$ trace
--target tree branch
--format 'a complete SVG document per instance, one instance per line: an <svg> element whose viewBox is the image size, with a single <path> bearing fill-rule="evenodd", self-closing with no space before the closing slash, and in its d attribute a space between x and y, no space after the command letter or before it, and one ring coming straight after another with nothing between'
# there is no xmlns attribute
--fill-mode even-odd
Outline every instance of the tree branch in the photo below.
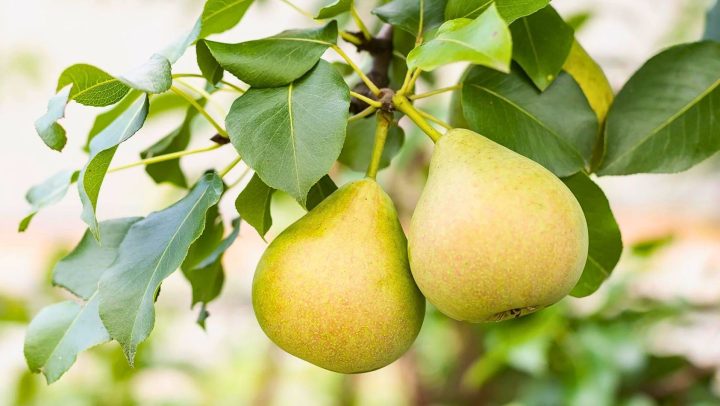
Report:
<svg viewBox="0 0 720 406"><path fill-rule="evenodd" d="M366 74L378 87L383 88L387 87L390 82L389 73L390 65L393 55L393 31L391 25L385 25L378 36L366 40L361 33L350 33L362 39L361 43L355 44L358 51L369 53L373 59L371 70ZM368 107L368 104L354 97L351 102L350 111L354 114L360 113ZM376 97L364 83L360 83L351 90L357 93L375 100Z"/></svg>

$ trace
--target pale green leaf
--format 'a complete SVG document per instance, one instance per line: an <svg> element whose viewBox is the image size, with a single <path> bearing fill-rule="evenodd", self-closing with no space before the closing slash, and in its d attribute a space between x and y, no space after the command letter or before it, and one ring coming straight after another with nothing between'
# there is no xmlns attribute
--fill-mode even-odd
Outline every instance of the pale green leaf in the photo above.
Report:
<svg viewBox="0 0 720 406"><path fill-rule="evenodd" d="M27 192L25 197L27 201L31 206L31 211L26 217L21 220L18 231L22 232L26 230L34 216L42 209L59 202L66 194L71 184L77 180L79 172L72 170L67 170L57 173L40 184L34 186Z"/></svg>
<svg viewBox="0 0 720 406"><path fill-rule="evenodd" d="M126 85L134 89L153 94L162 93L170 89L172 81L171 65L167 58L159 54L154 54L147 62L123 74L118 76L118 79Z"/></svg>
<svg viewBox="0 0 720 406"><path fill-rule="evenodd" d="M204 7L200 20L200 24L201 28L199 38L204 38L210 35L226 31L237 25L253 2L253 0L207 0Z"/></svg>
<svg viewBox="0 0 720 406"><path fill-rule="evenodd" d="M69 67L63 71L58 80L57 90L60 90L71 84L72 85L69 96L69 100L74 100L82 104L90 106L107 106L115 103L122 99L130 90L128 86L99 68L86 64L77 64Z"/></svg>
<svg viewBox="0 0 720 406"><path fill-rule="evenodd" d="M410 69L420 68L425 71L430 71L447 64L464 61L493 68L508 73L511 58L513 45L509 29L504 21L497 12L496 7L492 6L474 20L464 19L451 20L443 24L432 39L411 51L408 56L407 63Z"/></svg>
<svg viewBox="0 0 720 406"><path fill-rule="evenodd" d="M148 96L144 94L101 132L90 141L89 161L80 172L78 180L78 189L83 208L81 216L95 236L99 238L98 225L95 212L100 189L111 161L119 144L131 137L142 127L148 112Z"/></svg>
<svg viewBox="0 0 720 406"><path fill-rule="evenodd" d="M226 121L226 126L233 144L248 165L252 167L264 182L271 187L287 192L300 202L304 202L310 188L327 173L339 155L344 142L350 98L348 88L341 75L328 62L320 61L313 70L300 79L284 87L261 89L251 88L234 102Z"/></svg>
<svg viewBox="0 0 720 406"><path fill-rule="evenodd" d="M52 149L62 151L67 141L66 131L57 121L65 116L65 108L69 100L69 96L73 87L69 85L60 90L48 102L47 112L35 121L35 127L36 131L46 145Z"/></svg>
<svg viewBox="0 0 720 406"><path fill-rule="evenodd" d="M353 4L353 0L336 0L331 3L325 6L320 10L315 18L318 19L327 19L335 17L339 15L350 11Z"/></svg>
<svg viewBox="0 0 720 406"><path fill-rule="evenodd" d="M317 29L289 30L268 38L233 44L229 44L210 41L204 41L212 55L222 68L253 87L274 87L286 85L302 76L314 67L327 48L336 43L338 33L337 22L333 20L325 26Z"/></svg>
<svg viewBox="0 0 720 406"><path fill-rule="evenodd" d="M120 343L128 360L132 365L138 344L148 337L154 325L155 317L154 302L162 281L176 270L183 262L192 243L202 234L208 209L217 204L223 191L222 180L214 173L206 173L184 198L164 210L152 213L132 226L120 246L116 261L101 279L99 284L100 312L101 318L111 337Z"/></svg>
<svg viewBox="0 0 720 406"><path fill-rule="evenodd" d="M532 14L548 5L551 0L454 0L448 0L445 12L445 18L449 20L459 18L474 18L485 10L494 3L497 7L500 14L505 20L509 24L522 17Z"/></svg>

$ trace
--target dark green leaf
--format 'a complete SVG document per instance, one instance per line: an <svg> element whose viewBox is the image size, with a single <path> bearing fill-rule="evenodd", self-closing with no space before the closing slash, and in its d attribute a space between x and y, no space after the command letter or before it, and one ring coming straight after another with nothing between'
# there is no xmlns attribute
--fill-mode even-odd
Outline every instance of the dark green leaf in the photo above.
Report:
<svg viewBox="0 0 720 406"><path fill-rule="evenodd" d="M99 225L101 244L95 239L90 231L86 231L76 248L56 264L53 270L53 284L64 288L82 299L89 300L97 290L98 282L105 271L116 259L119 246L131 226L140 220L140 216L103 221Z"/></svg>
<svg viewBox="0 0 720 406"><path fill-rule="evenodd" d="M79 304L72 301L66 301L49 306L40 311L29 325L25 341L24 350L26 360L31 371L36 372L42 372L46 377L48 384L56 381L70 368L75 361L79 352L110 340L109 336L98 315L98 299L96 294L85 304Z"/></svg>
<svg viewBox="0 0 720 406"><path fill-rule="evenodd" d="M274 87L286 85L302 76L315 66L322 55L328 48L336 43L338 33L337 22L333 20L325 26L317 29L289 30L271 37L235 44L228 44L209 41L205 42L212 55L223 68L244 82L254 87Z"/></svg>
<svg viewBox="0 0 720 406"><path fill-rule="evenodd" d="M123 83L119 80L100 69L88 64L77 64L71 66L61 73L59 78L57 88L58 91L64 88L68 85L72 84L69 96L69 100L74 100L84 105L101 107L113 104L119 101L130 91L130 87Z"/></svg>
<svg viewBox="0 0 720 406"><path fill-rule="evenodd" d="M420 6L421 2L417 0L393 0L379 7L375 8L372 12L382 20L413 35L418 34L420 21L421 11L423 16L423 30L424 32L438 26L444 22L444 11L446 6L447 0L424 0L422 11Z"/></svg>
<svg viewBox="0 0 720 406"><path fill-rule="evenodd" d="M410 69L419 68L425 71L430 71L440 66L455 62L463 61L486 66L508 73L512 52L512 40L507 26L493 5L474 20L466 19L458 19L445 22L432 39L411 51L408 57L407 64Z"/></svg>
<svg viewBox="0 0 720 406"><path fill-rule="evenodd" d="M541 93L524 74L514 67L510 74L505 74L477 65L469 72L462 90L462 109L468 124L471 129L511 149L540 163L559 176L569 176L584 168L589 161L597 132L598 123L595 115L577 83L568 75L563 73L546 91Z"/></svg>
<svg viewBox="0 0 720 406"><path fill-rule="evenodd" d="M191 136L191 127L193 119L197 116L198 112L194 107L188 108L184 119L181 126L148 148L141 152L141 158L145 159L160 155L181 151L186 149L189 144ZM173 160L146 165L145 170L157 184L165 182L170 183L182 188L187 188L187 182L184 174L180 166L180 159Z"/></svg>
<svg viewBox="0 0 720 406"><path fill-rule="evenodd" d="M200 20L201 28L199 37L204 38L212 34L224 32L232 28L237 25L253 2L253 0L208 0L205 4Z"/></svg>
<svg viewBox="0 0 720 406"><path fill-rule="evenodd" d="M224 282L224 272L222 264L222 257L226 250L231 246L238 236L240 227L240 219L238 218L232 221L233 230L227 237L214 247L214 250L205 258L195 266L191 268L182 268L186 277L190 282L193 290L192 305L199 303L203 303L203 310L205 309L205 305L219 296Z"/></svg>
<svg viewBox="0 0 720 406"><path fill-rule="evenodd" d="M605 136L606 154L598 172L603 175L621 175L639 173L672 173L687 169L716 153L720 148L720 122L716 118L720 110L720 43L707 41L675 46L653 57L633 75L617 96L608 114Z"/></svg>
<svg viewBox="0 0 720 406"><path fill-rule="evenodd" d="M310 188L327 173L340 153L344 141L350 100L348 88L341 75L327 62L321 61L307 75L287 86L263 89L251 88L234 102L227 118L226 124L232 143L249 166L253 168L263 181L271 187L287 192L300 202L304 201Z"/></svg>
<svg viewBox="0 0 720 406"><path fill-rule="evenodd" d="M326 175L318 181L310 190L306 200L305 209L309 211L313 209L324 200L328 197L335 191L339 188L337 186L333 181L328 175Z"/></svg>
<svg viewBox="0 0 720 406"><path fill-rule="evenodd" d="M315 18L318 19L326 19L336 17L336 16L350 11L354 0L336 0L331 3L325 6L320 10Z"/></svg>
<svg viewBox="0 0 720 406"><path fill-rule="evenodd" d="M720 42L720 2L716 2L712 9L708 10L706 21L706 26L704 36L705 40L706 39L712 40Z"/></svg>
<svg viewBox="0 0 720 406"><path fill-rule="evenodd" d="M565 19L568 26L569 26L576 32L583 28L587 23L594 15L588 11L584 11L573 14L569 16Z"/></svg>
<svg viewBox="0 0 720 406"><path fill-rule="evenodd" d="M49 100L46 113L35 121L35 127L36 131L46 145L52 149L62 151L67 141L66 131L57 121L65 116L65 108L69 100L69 96L73 86L67 86L58 91L58 93Z"/></svg>
<svg viewBox="0 0 720 406"><path fill-rule="evenodd" d="M602 190L585 173L581 172L562 180L573 193L582 207L587 223L589 235L589 244L588 259L580 279L570 294L577 297L588 296L597 290L610 275L615 266L618 262L623 248L620 231L608 202Z"/></svg>
<svg viewBox="0 0 720 406"><path fill-rule="evenodd" d="M254 228L263 238L272 225L271 208L271 202L272 196L275 190L264 183L256 173L242 192L238 196L235 202L235 206L242 219Z"/></svg>
<svg viewBox="0 0 720 406"><path fill-rule="evenodd" d="M204 78L211 84L216 85L223 78L224 72L222 68L210 52L205 42L201 41L196 44L196 58L198 66Z"/></svg>
<svg viewBox="0 0 720 406"><path fill-rule="evenodd" d="M89 161L81 171L78 180L78 187L83 209L81 216L95 236L99 238L98 224L95 213L100 189L111 161L119 144L131 137L142 127L148 112L148 96L144 94L136 101L114 121L92 139L90 146Z"/></svg>
<svg viewBox="0 0 720 406"><path fill-rule="evenodd" d="M501 16L505 19L508 24L512 23L517 19L534 13L549 4L551 0L496 0L495 3ZM457 18L474 18L488 8L493 2L493 0L449 0L445 12L445 18L449 20Z"/></svg>
<svg viewBox="0 0 720 406"><path fill-rule="evenodd" d="M170 89L172 82L171 64L166 57L155 53L147 62L119 76L118 79L129 87L148 93L155 94L164 92Z"/></svg>
<svg viewBox="0 0 720 406"><path fill-rule="evenodd" d="M202 233L207 210L218 202L224 187L220 178L213 172L204 175L185 197L173 205L159 212L152 213L132 226L120 246L118 256L115 262L102 278L99 285L100 309L101 318L111 337L120 343L128 360L132 365L138 344L148 337L153 327L155 318L154 301L162 281L181 265L191 245Z"/></svg>
<svg viewBox="0 0 720 406"><path fill-rule="evenodd" d="M26 194L25 198L31 206L31 211L26 217L22 219L19 225L18 231L22 232L26 230L32 219L41 209L59 202L65 196L70 185L78 179L79 171L68 170L57 173L42 183L32 187Z"/></svg>
<svg viewBox="0 0 720 406"><path fill-rule="evenodd" d="M188 250L188 252L181 266L182 270L191 270L211 254L222 240L224 235L225 229L222 216L220 214L218 206L216 205L209 208L206 213L204 227L202 233L193 243Z"/></svg>
<svg viewBox="0 0 720 406"><path fill-rule="evenodd" d="M510 26L513 42L512 57L524 70L540 90L545 90L555 79L561 70L567 58L574 41L574 32L563 20L552 6L548 6L537 12L519 19Z"/></svg>
<svg viewBox="0 0 720 406"><path fill-rule="evenodd" d="M372 154L377 119L369 118L351 122L348 124L346 137L344 145L338 160L353 170L359 172L365 172L369 166ZM392 125L389 130L379 168L382 169L390 165L390 161L400 150L403 144L405 137L404 131L398 125Z"/></svg>

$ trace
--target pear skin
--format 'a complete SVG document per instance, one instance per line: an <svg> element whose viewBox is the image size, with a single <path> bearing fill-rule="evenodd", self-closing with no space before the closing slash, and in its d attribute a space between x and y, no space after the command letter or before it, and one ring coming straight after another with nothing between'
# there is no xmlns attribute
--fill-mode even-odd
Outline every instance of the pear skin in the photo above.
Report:
<svg viewBox="0 0 720 406"><path fill-rule="evenodd" d="M306 215L285 230L270 244L259 262L253 281L252 294L254 311L261 327L270 339L287 352L323 368L340 373L361 373L378 369L395 361L411 346L420 330L424 318L425 300L411 276L407 255L407 243L392 201L374 180L364 179L344 185Z"/></svg>
<svg viewBox="0 0 720 406"><path fill-rule="evenodd" d="M469 130L453 129L438 140L432 157L428 180L414 213L408 237L411 269L416 282L427 299L443 313L457 320L474 322L495 321L522 316L555 303L568 294L580 277L587 258L588 246L588 230L582 209L572 193L555 175L537 163Z"/></svg>

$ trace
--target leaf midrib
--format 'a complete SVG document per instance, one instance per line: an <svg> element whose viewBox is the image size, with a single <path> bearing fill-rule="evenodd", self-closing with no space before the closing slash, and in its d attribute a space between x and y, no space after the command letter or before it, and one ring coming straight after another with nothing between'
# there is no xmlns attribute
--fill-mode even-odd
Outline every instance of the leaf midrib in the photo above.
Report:
<svg viewBox="0 0 720 406"><path fill-rule="evenodd" d="M711 86L683 107L676 113L672 115L665 121L642 138L639 142L629 149L622 153L609 165L604 168L606 169L610 169L628 155L632 153L654 136L671 124L676 120L698 104L706 97L716 90L720 84L720 78L718 78ZM606 126L606 132L608 127Z"/></svg>
<svg viewBox="0 0 720 406"><path fill-rule="evenodd" d="M115 82L117 82L129 88L128 86L121 82L117 78L111 77L111 78L101 82L98 82L90 86L79 91L72 96L71 100L76 100L88 92L98 87L106 85ZM74 80L73 83L75 83Z"/></svg>
<svg viewBox="0 0 720 406"><path fill-rule="evenodd" d="M295 132L294 123L292 103L292 95L294 83L290 83L288 87L288 106L289 126L291 142L293 154L293 162L295 169L296 186L298 193L301 191L300 185L299 172L297 152Z"/></svg>

